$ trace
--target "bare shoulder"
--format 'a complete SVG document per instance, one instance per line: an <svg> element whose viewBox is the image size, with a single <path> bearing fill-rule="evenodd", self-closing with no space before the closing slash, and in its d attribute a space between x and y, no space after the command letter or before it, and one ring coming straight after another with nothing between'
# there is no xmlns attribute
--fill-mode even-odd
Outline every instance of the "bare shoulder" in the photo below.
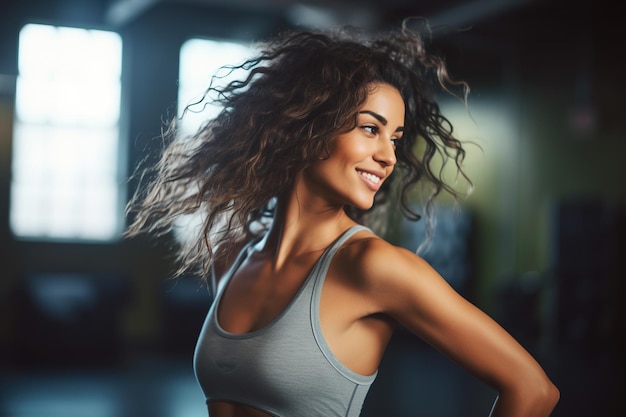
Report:
<svg viewBox="0 0 626 417"><path fill-rule="evenodd" d="M344 281L368 300L376 311L387 314L400 322L406 322L407 317L415 315L419 310L431 308L438 309L441 304L461 302L460 297L444 279L421 257L408 249L394 245L371 233L362 232L358 234L343 247L338 260L338 269Z"/></svg>
<svg viewBox="0 0 626 417"><path fill-rule="evenodd" d="M383 285L388 288L397 285L401 287L404 280L413 280L418 279L420 275L433 273L432 268L417 254L405 248L394 245L372 233L364 232L352 239L341 249L339 260L343 271L350 271L352 276L359 280L361 284L376 287Z"/></svg>

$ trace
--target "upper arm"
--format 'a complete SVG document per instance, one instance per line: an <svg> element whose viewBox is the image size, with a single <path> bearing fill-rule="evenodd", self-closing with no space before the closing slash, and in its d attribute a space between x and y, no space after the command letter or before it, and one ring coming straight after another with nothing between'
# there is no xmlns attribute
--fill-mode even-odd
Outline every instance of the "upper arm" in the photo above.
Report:
<svg viewBox="0 0 626 417"><path fill-rule="evenodd" d="M366 261L370 289L379 309L497 390L518 389L524 384L533 384L547 380L543 370L527 351L495 321L460 295L431 267L421 258L409 251L388 245L381 248Z"/></svg>

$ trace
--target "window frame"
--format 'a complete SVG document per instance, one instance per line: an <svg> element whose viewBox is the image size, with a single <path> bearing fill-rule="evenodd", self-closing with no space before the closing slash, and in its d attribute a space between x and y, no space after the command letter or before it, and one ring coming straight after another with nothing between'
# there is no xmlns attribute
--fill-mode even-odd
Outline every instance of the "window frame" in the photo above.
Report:
<svg viewBox="0 0 626 417"><path fill-rule="evenodd" d="M19 241L62 243L97 243L101 244L114 243L122 239L122 234L126 224L124 209L127 197L126 177L127 173L127 151L122 139L123 64L124 44L121 34L113 30L97 27L42 23L33 21L24 24L20 30L17 47L18 55L18 69L15 81L15 95L9 192L9 229L13 238ZM109 124L105 122L98 127L94 127L93 120L91 124L79 119L64 125L52 119L36 122L23 119L19 109L20 103L20 82L24 82L24 73L29 71L22 68L22 33L30 25L47 27L59 37L60 30L83 30L89 37L114 35L117 39L110 42L115 51L116 61L108 79L116 89L112 98L114 116ZM81 221L65 223L69 228L62 232L53 229L51 220L39 226L37 230L28 230L20 226L17 212L21 209L16 200L16 194L20 186L26 186L23 173L29 168L18 167L20 147L29 136L21 136L19 130L33 128L45 131L44 136L48 137L59 131L82 131L93 132L104 137L108 134L110 160L99 174L94 174L97 179L89 182L86 175L80 179L86 183L82 185L76 179L82 173L75 166L74 178L65 182L73 189L75 204L84 207L74 208L73 215L86 217ZM89 208L89 203L83 194L91 189L99 190L92 185L99 183L105 184L109 189L108 209L109 223L105 231L95 232L86 228L90 223L89 211L102 206L91 203L93 207ZM43 193L52 193L45 187L60 185L62 181L50 181L42 180L35 183ZM33 208L37 212L31 218L41 215L47 208ZM91 214L92 224L97 224L99 214ZM91 161L100 161L102 156L96 152ZM47 198L48 203L55 201L53 196ZM77 160L84 161L84 156L79 154ZM92 144L82 144L86 150ZM88 113L90 109L81 109ZM94 171L85 171L93 174Z"/></svg>

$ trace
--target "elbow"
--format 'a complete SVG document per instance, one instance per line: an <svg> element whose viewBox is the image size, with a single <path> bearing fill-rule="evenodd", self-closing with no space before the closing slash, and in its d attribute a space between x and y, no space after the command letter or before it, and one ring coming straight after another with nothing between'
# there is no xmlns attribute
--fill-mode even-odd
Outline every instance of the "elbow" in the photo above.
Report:
<svg viewBox="0 0 626 417"><path fill-rule="evenodd" d="M537 381L531 389L526 392L528 396L529 402L528 404L531 411L528 415L549 416L553 409L554 409L560 398L560 390L547 378Z"/></svg>
<svg viewBox="0 0 626 417"><path fill-rule="evenodd" d="M546 379L541 384L537 386L535 393L535 400L537 407L541 409L546 410L552 411L558 402L560 398L560 391L550 380Z"/></svg>
<svg viewBox="0 0 626 417"><path fill-rule="evenodd" d="M556 405L560 399L560 391L551 381L547 381L546 387L544 390L543 398L544 396L544 401L551 411Z"/></svg>
<svg viewBox="0 0 626 417"><path fill-rule="evenodd" d="M499 391L499 402L502 402L501 406L508 411L504 414L495 413L494 416L506 415L510 415L511 410L515 410L515 416L534 417L549 417L560 398L560 393L557 387L546 377L542 378L532 378L526 381L522 384L517 384L513 387Z"/></svg>

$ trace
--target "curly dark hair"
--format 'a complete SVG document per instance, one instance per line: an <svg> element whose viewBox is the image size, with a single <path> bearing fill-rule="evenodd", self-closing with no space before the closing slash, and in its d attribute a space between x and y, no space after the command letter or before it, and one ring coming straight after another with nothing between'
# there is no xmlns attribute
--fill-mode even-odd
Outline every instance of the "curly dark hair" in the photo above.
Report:
<svg viewBox="0 0 626 417"><path fill-rule="evenodd" d="M164 132L165 146L158 162L142 173L136 193L127 206L127 212L135 214L125 236L133 236L145 231L161 235L171 231L180 215L201 214L201 228L196 238L183 244L179 250L180 264L178 274L193 273L205 276L214 260L215 247L261 233L250 226L272 215L272 204L291 190L298 173L315 162L328 156L333 141L338 135L356 128L357 112L366 100L373 83L386 83L398 89L406 106L403 140L397 146L397 165L391 181L387 181L376 195L372 209L365 212L346 206L346 212L359 223L381 210L392 196L397 197L402 212L410 219L419 219L420 215L411 207L410 191L418 184L430 184L428 203L443 190L457 197L457 192L442 179L441 165L433 163L438 154L443 161L453 160L459 173L465 177L461 165L466 153L460 141L453 136L451 123L442 114L434 96L442 90L452 94L451 88L461 88L463 93L456 96L465 101L469 89L465 83L452 80L441 57L426 53L424 39L404 23L400 28L373 37L352 29L344 28L332 33L289 31L262 45L258 56L230 69L246 70L246 76L223 87L210 86L206 94L212 94L222 110L214 119L207 121L192 137L180 135L174 120Z"/></svg>

